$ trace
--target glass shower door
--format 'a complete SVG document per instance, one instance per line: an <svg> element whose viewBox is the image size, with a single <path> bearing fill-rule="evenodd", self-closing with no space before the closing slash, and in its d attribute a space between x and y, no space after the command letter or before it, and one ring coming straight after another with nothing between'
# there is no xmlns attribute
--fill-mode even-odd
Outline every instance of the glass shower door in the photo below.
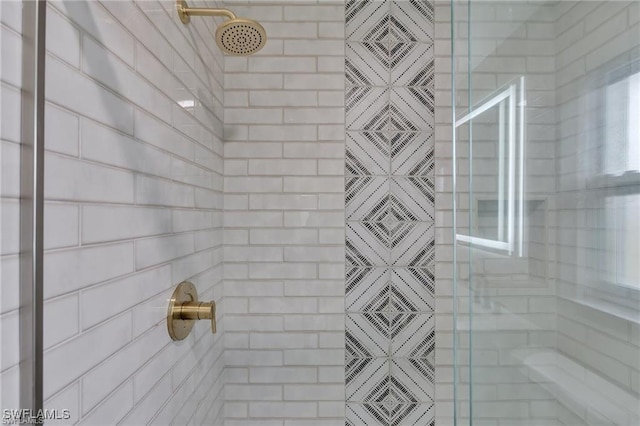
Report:
<svg viewBox="0 0 640 426"><path fill-rule="evenodd" d="M539 383L531 380L528 369L523 367L530 360L529 356L545 353L544 345L533 344L534 339L544 343L553 336L552 314L529 311L530 300L554 295L535 256L543 254L532 240L544 234L544 229L530 229L544 225L545 200L524 195L524 136L525 78L520 78L508 83L480 101L468 113L456 118L456 166L457 224L455 235L458 265L458 308L456 325L458 333L458 396L469 403L459 405L460 424L475 418L508 421L515 421L529 416L529 403L522 401L522 395L537 395L537 402L543 401L546 393ZM550 302L544 298L540 303Z"/></svg>
<svg viewBox="0 0 640 426"><path fill-rule="evenodd" d="M636 1L498 2L453 0L454 156L454 253L455 416L457 425L510 426L608 425L633 426L640 424L640 181L640 10Z"/></svg>

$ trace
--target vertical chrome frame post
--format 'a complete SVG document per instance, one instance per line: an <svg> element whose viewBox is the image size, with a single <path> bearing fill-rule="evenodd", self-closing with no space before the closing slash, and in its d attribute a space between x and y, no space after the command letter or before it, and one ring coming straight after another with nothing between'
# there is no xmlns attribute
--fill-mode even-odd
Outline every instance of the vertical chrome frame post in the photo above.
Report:
<svg viewBox="0 0 640 426"><path fill-rule="evenodd" d="M46 0L23 0L23 29L21 140L20 223L20 404L22 409L30 409L35 416L43 407L43 251L44 201L44 120L45 98L44 88L45 78L45 50Z"/></svg>

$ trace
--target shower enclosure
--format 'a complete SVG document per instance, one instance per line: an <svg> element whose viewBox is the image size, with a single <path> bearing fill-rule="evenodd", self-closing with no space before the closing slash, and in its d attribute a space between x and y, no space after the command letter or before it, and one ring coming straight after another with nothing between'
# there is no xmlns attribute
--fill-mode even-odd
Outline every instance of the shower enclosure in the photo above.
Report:
<svg viewBox="0 0 640 426"><path fill-rule="evenodd" d="M639 1L489 0L97 0L0 1L0 409L4 423L23 421L45 408L48 424L287 426L519 426L640 426L640 5ZM216 322L198 321L189 334L168 323L215 316ZM184 299L172 300L177 287Z"/></svg>
<svg viewBox="0 0 640 426"><path fill-rule="evenodd" d="M455 422L459 425L640 425L640 152L640 10L638 1L458 1L452 0L453 188L455 217L453 225L454 265L454 380Z"/></svg>

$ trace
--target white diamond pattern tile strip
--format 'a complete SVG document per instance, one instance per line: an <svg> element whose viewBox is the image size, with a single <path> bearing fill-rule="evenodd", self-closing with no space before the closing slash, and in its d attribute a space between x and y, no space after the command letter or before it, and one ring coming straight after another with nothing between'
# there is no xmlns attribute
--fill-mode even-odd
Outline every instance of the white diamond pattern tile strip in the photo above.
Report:
<svg viewBox="0 0 640 426"><path fill-rule="evenodd" d="M434 187L433 178L411 177L395 177L391 179L380 176L360 176L345 178L345 193L346 215L348 221L368 221L372 222L401 221L433 221L434 199Z"/></svg>
<svg viewBox="0 0 640 426"><path fill-rule="evenodd" d="M390 9L388 1L374 1L348 0L346 4L345 16L346 36L347 41L368 41L372 42L379 41L386 41L389 37L389 27Z"/></svg>
<svg viewBox="0 0 640 426"><path fill-rule="evenodd" d="M400 220L425 221L434 221L434 186L432 178L409 177L394 177L390 183L390 193L393 198L390 206L392 210L391 216L395 219Z"/></svg>
<svg viewBox="0 0 640 426"><path fill-rule="evenodd" d="M389 129L399 131L433 131L434 115L435 111L433 105L434 97L432 88L410 87L393 87L390 94L390 106Z"/></svg>
<svg viewBox="0 0 640 426"><path fill-rule="evenodd" d="M348 222L346 230L346 259L347 265L358 266L385 266L390 264L390 253L388 248L390 227L384 222Z"/></svg>
<svg viewBox="0 0 640 426"><path fill-rule="evenodd" d="M406 404L400 405L398 409L394 411L391 420L389 424L395 426L435 426L435 420L434 405L425 403L418 403L414 404Z"/></svg>
<svg viewBox="0 0 640 426"><path fill-rule="evenodd" d="M384 399L389 391L389 384L390 372L389 361L385 358L369 358L365 359L357 359L347 364L346 373L346 395L348 400L353 402L376 401Z"/></svg>
<svg viewBox="0 0 640 426"><path fill-rule="evenodd" d="M346 273L346 308L347 312L363 312L365 308L374 304L382 306L381 310L385 311L389 309L388 305L391 303L388 290L391 277L390 269L384 268L372 268L348 267Z"/></svg>
<svg viewBox="0 0 640 426"><path fill-rule="evenodd" d="M434 81L434 58L433 45L424 43L396 43L390 47L390 81L393 86L404 86L433 87Z"/></svg>
<svg viewBox="0 0 640 426"><path fill-rule="evenodd" d="M433 2L425 0L381 0L359 1L346 1L345 14L346 38L345 81L346 139L345 184L346 231L345 308L347 312L346 337L346 425L434 425L434 293L435 289L434 262L435 235L434 228L434 83Z"/></svg>
<svg viewBox="0 0 640 426"><path fill-rule="evenodd" d="M435 345L435 336L434 332L435 322L434 316L430 314L414 313L395 314L390 323L391 347L392 355L401 358L426 358L433 356L433 352Z"/></svg>
<svg viewBox="0 0 640 426"><path fill-rule="evenodd" d="M392 319L388 313L382 312L370 312L368 313L351 313L347 315L346 324L346 332L349 336L346 343L347 347L347 357L361 357L357 354L363 354L369 357L383 357L388 356L390 348L389 341L391 323Z"/></svg>
<svg viewBox="0 0 640 426"><path fill-rule="evenodd" d="M379 175L388 176L390 164L389 158L391 154L390 138L386 132L347 132L346 141L346 175ZM399 152L404 151L399 148Z"/></svg>
<svg viewBox="0 0 640 426"><path fill-rule="evenodd" d="M388 129L389 125L390 92L387 88L367 86L368 87L351 87L347 89L346 98L346 122L347 130L372 131L383 131Z"/></svg>
<svg viewBox="0 0 640 426"><path fill-rule="evenodd" d="M427 360L416 360L396 358L391 361L390 393L395 399L405 402L432 402L434 393L434 371L433 364Z"/></svg>
<svg viewBox="0 0 640 426"><path fill-rule="evenodd" d="M408 305L404 300L409 300L417 312L433 312L435 307L434 304L434 293L435 287L433 272L427 268L391 268L390 284L391 286L391 303L394 310L400 311L402 306Z"/></svg>
<svg viewBox="0 0 640 426"><path fill-rule="evenodd" d="M364 403L366 404L347 403L346 422L346 426L360 426L364 425L371 426L382 425L405 426L435 426L433 403L420 403L406 404L390 402L382 404Z"/></svg>
<svg viewBox="0 0 640 426"><path fill-rule="evenodd" d="M399 41L426 42L433 42L433 33L434 13L433 2L424 0L399 0L390 2L390 36Z"/></svg>
<svg viewBox="0 0 640 426"><path fill-rule="evenodd" d="M395 176L415 176L432 177L434 174L434 139L432 132L396 132L390 134L389 140L389 144L391 155L391 174Z"/></svg>
<svg viewBox="0 0 640 426"><path fill-rule="evenodd" d="M428 267L433 264L435 253L435 234L432 222L397 222L390 230L389 243L391 247L391 264L395 266L418 267Z"/></svg>
<svg viewBox="0 0 640 426"><path fill-rule="evenodd" d="M347 178L345 185L345 196L346 214L347 220L374 221L381 222L386 220L389 210L389 202L390 180L385 177L368 176L364 177Z"/></svg>
<svg viewBox="0 0 640 426"><path fill-rule="evenodd" d="M360 86L388 86L390 75L389 71L390 65L390 53L387 43L375 43L349 42L346 46L346 57L345 61L346 79L347 85Z"/></svg>
<svg viewBox="0 0 640 426"><path fill-rule="evenodd" d="M360 426L364 425L371 426L384 426L389 425L389 418L386 412L379 410L375 404L368 404L352 403L348 402L346 409L346 426Z"/></svg>

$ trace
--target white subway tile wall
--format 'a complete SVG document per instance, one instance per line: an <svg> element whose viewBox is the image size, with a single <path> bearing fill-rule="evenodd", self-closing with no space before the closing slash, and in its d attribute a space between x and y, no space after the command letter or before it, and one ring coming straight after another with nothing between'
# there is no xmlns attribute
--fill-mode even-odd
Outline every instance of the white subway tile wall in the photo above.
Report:
<svg viewBox="0 0 640 426"><path fill-rule="evenodd" d="M344 2L337 1L272 2L267 5L253 2L227 1L225 5L241 16L259 20L264 25L269 37L265 48L251 57L225 57L224 236L226 349L225 425L344 425L345 408L344 269L345 247L344 178Z"/></svg>
<svg viewBox="0 0 640 426"><path fill-rule="evenodd" d="M22 86L22 69L20 59L22 55L22 5L18 2L1 2L0 7L0 38L2 46L0 53L0 223L0 339L2 343L0 351L0 406L4 408L19 409L20 381L18 365L20 358L19 284L19 242L20 210L19 206L20 186L20 162L21 124L20 113L22 105L20 93ZM61 229L65 235L58 241L62 245L72 244L78 239L73 227L69 228L69 221L60 223ZM55 310L64 310L69 308L72 315L77 312L77 307L73 310L73 300L62 300L56 305L49 308ZM72 211L64 211L48 204L44 208L53 215L77 215L77 208ZM65 330L56 335L63 338L65 333L71 333L75 324L70 324L67 320ZM72 231L66 234L65 229Z"/></svg>
<svg viewBox="0 0 640 426"><path fill-rule="evenodd" d="M81 424L126 424L167 423L223 424L224 381L223 225L223 57L212 39L216 21L195 18L188 27L179 22L173 0L156 1L50 2L47 12L46 132L45 317L45 408L69 408L73 419ZM176 284L184 280L193 280L202 299L218 301L218 333L212 336L206 324L197 324L191 336L179 344L169 340L165 322L167 302ZM16 140L3 134L3 145L9 144L9 153ZM194 6L216 6L215 2L194 1ZM3 22L2 31L14 32Z"/></svg>

